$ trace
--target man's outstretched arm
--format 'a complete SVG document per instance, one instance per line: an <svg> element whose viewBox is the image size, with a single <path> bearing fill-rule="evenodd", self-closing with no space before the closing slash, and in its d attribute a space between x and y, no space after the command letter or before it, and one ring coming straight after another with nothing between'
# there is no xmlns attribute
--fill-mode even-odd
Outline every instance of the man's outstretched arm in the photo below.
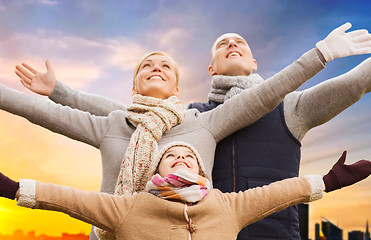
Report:
<svg viewBox="0 0 371 240"><path fill-rule="evenodd" d="M286 96L284 103L285 118L287 126L294 136L300 141L309 130L326 122L333 118L360 99L361 99L364 94L371 91L371 56L353 69L346 73L337 77L330 79L304 91L294 92Z"/></svg>

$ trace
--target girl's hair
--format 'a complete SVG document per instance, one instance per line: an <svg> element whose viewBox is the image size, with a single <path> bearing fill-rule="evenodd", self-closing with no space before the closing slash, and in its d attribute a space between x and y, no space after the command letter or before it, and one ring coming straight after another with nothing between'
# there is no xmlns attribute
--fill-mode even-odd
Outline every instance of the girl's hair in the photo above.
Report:
<svg viewBox="0 0 371 240"><path fill-rule="evenodd" d="M176 83L178 88L179 82L179 70L176 62L171 56L166 53L162 51L154 51L152 52L151 52L142 57L140 61L138 63L135 69L133 79L133 86L134 88L136 83L135 80L136 78L140 69L140 67L144 60L145 60L149 57L153 55L161 55L167 57L171 62L173 64L176 77Z"/></svg>

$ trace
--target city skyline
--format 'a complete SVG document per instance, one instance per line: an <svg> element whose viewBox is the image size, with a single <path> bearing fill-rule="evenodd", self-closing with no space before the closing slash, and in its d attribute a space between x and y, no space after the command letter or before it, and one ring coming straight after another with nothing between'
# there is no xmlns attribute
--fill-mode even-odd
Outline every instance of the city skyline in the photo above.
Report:
<svg viewBox="0 0 371 240"><path fill-rule="evenodd" d="M234 1L218 0L212 2L191 0L187 1L118 1L26 0L24 1L1 1L0 6L0 83L28 94L36 95L22 87L14 73L14 65L25 62L44 72L44 61L50 58L58 79L77 89L111 98L128 105L131 101L131 77L137 60L147 51L160 50L168 52L179 64L181 76L180 85L182 100L186 103L197 101L206 101L210 86L210 78L207 72L210 48L214 40L220 35L227 32L237 32L247 40L258 63L258 73L264 78L268 78L298 58L301 54L315 46L316 42L324 38L335 28L348 21L353 24L352 30L363 28L371 30L371 1L314 1L238 0ZM99 151L93 147L72 140L36 126L18 117L0 110L0 135L1 171L13 179L27 178L71 186L82 190L99 191L102 172ZM327 123L308 132L302 142L302 159L300 175L311 174L326 174L344 150L348 150L347 164L362 159L371 159L370 139L371 105L371 94L365 94L361 100ZM309 215L310 220L309 233L314 234L314 223L324 215L338 222L341 229L362 229L364 220L371 214L371 178L350 187L327 194L320 200L310 204ZM59 235L68 228L69 233L90 232L90 226L60 213L54 213L17 207L14 200L0 199L0 233L11 233L21 225L24 232L35 230L37 234ZM302 86L299 90L307 89L325 80L345 73L369 57L369 55L355 56L334 60L321 72Z"/></svg>
<svg viewBox="0 0 371 240"><path fill-rule="evenodd" d="M16 229L11 236L10 234L4 236L0 231L0 240L68 240L72 239L77 240L86 240L90 237L83 232L71 234L64 232L60 234L62 236L49 236L45 234L36 234L36 231L31 231L25 232L20 229ZM321 236L326 238L326 233L323 233L322 229L324 228L323 224L327 222L329 226L334 226L341 230L341 228L335 224L330 220L322 216L321 219L322 219L321 224L315 221L314 225L319 225L320 229L315 230L314 235L313 233L314 238L308 238L315 240L322 240ZM369 230L368 223L368 219L366 219L364 231L359 229L350 230L347 232L342 232L342 238L345 240L347 239L350 240L349 238L344 238L344 236L350 236L351 233L356 233L361 234L365 238L361 240L370 240ZM316 231L320 231L318 234ZM316 237L317 233L319 237ZM339 239L334 239L335 240L341 240ZM329 238L325 239L329 240Z"/></svg>
<svg viewBox="0 0 371 240"><path fill-rule="evenodd" d="M316 222L315 225L315 236L314 240L341 240L345 239L350 240L370 240L369 230L368 225L368 220L366 220L365 229L365 231L359 230L354 230L348 231L345 235L349 237L345 238L344 239L344 234L342 229L331 221L324 217L322 217L322 221L320 223Z"/></svg>
<svg viewBox="0 0 371 240"><path fill-rule="evenodd" d="M49 236L44 234L36 235L35 231L30 231L25 233L20 229L16 229L13 233L13 235L2 235L0 232L0 240L87 240L89 239L89 235L87 235L84 233L71 234L67 233L62 233L61 236Z"/></svg>

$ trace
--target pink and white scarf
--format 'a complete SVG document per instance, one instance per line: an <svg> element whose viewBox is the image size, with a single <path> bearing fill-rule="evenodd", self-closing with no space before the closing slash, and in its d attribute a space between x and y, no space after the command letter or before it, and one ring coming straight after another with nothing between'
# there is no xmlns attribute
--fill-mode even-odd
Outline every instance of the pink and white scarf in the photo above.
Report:
<svg viewBox="0 0 371 240"><path fill-rule="evenodd" d="M183 170L179 170L162 178L157 172L152 178L146 185L145 191L150 193L161 198L168 199L174 199L181 200L192 203L197 202L204 198L208 194L208 190L212 188L211 187L210 182L205 178L199 175L191 173L187 171Z"/></svg>

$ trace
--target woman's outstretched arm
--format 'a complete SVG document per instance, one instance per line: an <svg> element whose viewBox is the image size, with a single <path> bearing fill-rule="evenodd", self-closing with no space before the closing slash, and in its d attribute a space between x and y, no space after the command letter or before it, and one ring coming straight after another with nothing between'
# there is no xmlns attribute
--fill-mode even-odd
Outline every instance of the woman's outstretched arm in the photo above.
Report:
<svg viewBox="0 0 371 240"><path fill-rule="evenodd" d="M97 116L108 116L109 113L116 110L125 110L125 105L114 100L93 94L87 93L73 89L59 81L58 82L54 71L49 60L45 62L46 68L46 72L40 72L29 65L25 63L16 66L16 74L18 75L23 86L36 93L41 95L48 96L53 101L62 105L88 112Z"/></svg>
<svg viewBox="0 0 371 240"><path fill-rule="evenodd" d="M33 123L41 126L52 131L99 148L101 142L108 127L108 117L97 117L88 113L79 110L53 103L49 100L39 98L34 96L30 96L0 84L0 109L25 118Z"/></svg>

